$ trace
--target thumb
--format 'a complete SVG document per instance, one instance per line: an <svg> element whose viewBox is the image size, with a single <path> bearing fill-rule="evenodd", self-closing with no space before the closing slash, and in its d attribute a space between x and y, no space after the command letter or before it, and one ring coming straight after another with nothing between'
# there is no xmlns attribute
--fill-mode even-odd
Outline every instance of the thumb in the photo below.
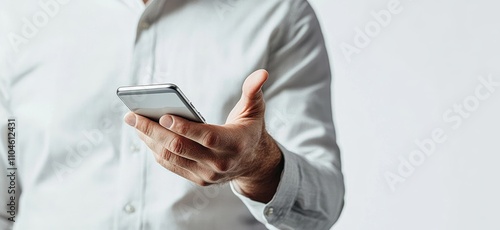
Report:
<svg viewBox="0 0 500 230"><path fill-rule="evenodd" d="M262 69L254 72L249 76L246 79L242 87L242 96L240 100L243 100L248 103L249 102L261 99L263 95L261 89L263 85L266 81L268 77L268 73L266 70Z"/></svg>
<svg viewBox="0 0 500 230"><path fill-rule="evenodd" d="M245 80L242 87L242 94L240 99L232 110L227 119L225 123L230 123L244 117L257 118L263 117L265 107L263 99L263 94L261 89L268 77L268 72L262 69L254 72L249 76Z"/></svg>

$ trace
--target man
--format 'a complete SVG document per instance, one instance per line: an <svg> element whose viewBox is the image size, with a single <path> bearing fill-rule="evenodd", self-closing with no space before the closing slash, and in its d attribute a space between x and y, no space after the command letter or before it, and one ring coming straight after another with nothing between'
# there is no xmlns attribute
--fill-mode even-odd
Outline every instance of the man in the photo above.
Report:
<svg viewBox="0 0 500 230"><path fill-rule="evenodd" d="M2 174L15 173L15 196L5 189L12 181L6 176L1 177L0 205L9 209L0 213L0 229L311 229L329 229L339 217L343 204L344 187L330 106L330 69L323 38L313 10L305 0L230 1L156 0L145 3L139 0L89 1L64 0L4 1L0 4L1 36L0 101ZM172 82L177 84L205 117L209 124L193 123L176 116L165 115L157 123L129 112L122 121L126 109L114 93L118 86L159 83ZM8 117L16 125L15 154L11 155L8 139Z"/></svg>

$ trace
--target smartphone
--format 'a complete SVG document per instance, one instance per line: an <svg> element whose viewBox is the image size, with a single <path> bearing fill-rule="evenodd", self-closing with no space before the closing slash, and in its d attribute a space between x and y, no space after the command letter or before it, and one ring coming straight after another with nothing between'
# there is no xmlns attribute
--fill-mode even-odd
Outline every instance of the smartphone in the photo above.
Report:
<svg viewBox="0 0 500 230"><path fill-rule="evenodd" d="M195 122L206 123L205 119L203 117L196 109L193 105L175 84L167 83L165 84L142 85L138 86L125 86L117 88L117 95L130 110L135 113L149 118L155 121L159 121L160 117L166 114L176 115Z"/></svg>

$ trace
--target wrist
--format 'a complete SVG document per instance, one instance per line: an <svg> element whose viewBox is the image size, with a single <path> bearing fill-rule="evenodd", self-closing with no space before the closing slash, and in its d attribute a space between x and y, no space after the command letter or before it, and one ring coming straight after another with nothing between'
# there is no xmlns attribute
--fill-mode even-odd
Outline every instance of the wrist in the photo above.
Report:
<svg viewBox="0 0 500 230"><path fill-rule="evenodd" d="M275 194L280 181L284 165L283 154L275 141L266 131L263 135L262 146L264 146L257 151L259 162L260 162L249 175L236 178L234 181L238 192L255 201L266 203L270 201Z"/></svg>

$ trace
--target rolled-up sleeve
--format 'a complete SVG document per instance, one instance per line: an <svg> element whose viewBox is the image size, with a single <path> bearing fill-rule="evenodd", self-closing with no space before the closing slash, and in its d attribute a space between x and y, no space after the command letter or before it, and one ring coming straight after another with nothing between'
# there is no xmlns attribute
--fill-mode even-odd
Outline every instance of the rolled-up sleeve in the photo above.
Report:
<svg viewBox="0 0 500 230"><path fill-rule="evenodd" d="M265 225L270 229L329 229L338 219L342 210L344 201L344 185L340 159L340 152L336 142L334 125L332 119L331 94L331 70L323 36L316 15L307 1L293 1L288 18L277 31L272 43L268 63L266 67L270 74L270 78L263 89L266 101L266 128L279 145L284 157L284 168L278 188L272 200L266 204L254 201L238 193L234 183L230 183L234 193L243 201L255 218Z"/></svg>

